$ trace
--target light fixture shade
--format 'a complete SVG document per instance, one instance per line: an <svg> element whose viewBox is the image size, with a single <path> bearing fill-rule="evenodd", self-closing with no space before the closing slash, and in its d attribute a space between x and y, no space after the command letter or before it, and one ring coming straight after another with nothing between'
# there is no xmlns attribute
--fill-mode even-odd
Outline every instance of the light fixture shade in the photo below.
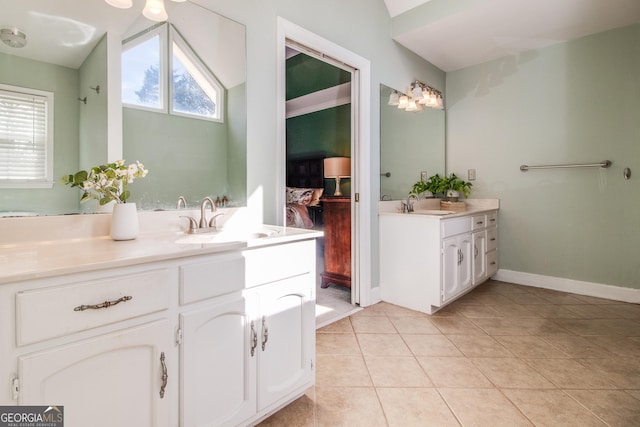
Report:
<svg viewBox="0 0 640 427"><path fill-rule="evenodd" d="M411 96L417 101L418 100L422 97L422 88L417 84L415 85L414 85L411 92Z"/></svg>
<svg viewBox="0 0 640 427"><path fill-rule="evenodd" d="M350 177L350 158L346 157L333 157L329 158L324 158L324 178L346 177Z"/></svg>
<svg viewBox="0 0 640 427"><path fill-rule="evenodd" d="M177 2L184 2L187 0L172 0L170 1Z"/></svg>
<svg viewBox="0 0 640 427"><path fill-rule="evenodd" d="M395 106L397 106L399 103L399 94L395 90L390 94L389 98L388 105Z"/></svg>
<svg viewBox="0 0 640 427"><path fill-rule="evenodd" d="M406 111L417 111L417 105L414 99L411 99L408 104Z"/></svg>
<svg viewBox="0 0 640 427"><path fill-rule="evenodd" d="M401 97L400 95L399 101L398 108L402 109L406 109L409 103L409 99L408 96L404 95L402 95Z"/></svg>
<svg viewBox="0 0 640 427"><path fill-rule="evenodd" d="M114 7L124 9L131 8L133 4L132 0L105 0L106 3Z"/></svg>
<svg viewBox="0 0 640 427"><path fill-rule="evenodd" d="M168 17L164 4L164 0L146 0L145 6L142 12L145 17L150 20L159 22L166 21Z"/></svg>

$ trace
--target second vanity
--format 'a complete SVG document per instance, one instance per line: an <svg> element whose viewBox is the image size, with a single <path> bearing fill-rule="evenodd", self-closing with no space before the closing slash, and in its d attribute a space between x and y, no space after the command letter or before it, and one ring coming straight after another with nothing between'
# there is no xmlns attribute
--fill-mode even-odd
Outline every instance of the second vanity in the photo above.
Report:
<svg viewBox="0 0 640 427"><path fill-rule="evenodd" d="M491 199L467 199L467 210L460 212L440 211L438 200L418 200L412 213L401 213L399 201L380 203L379 219L380 235L380 283L382 300L394 304L425 313L432 314L463 295L495 274L498 268L498 217L499 201Z"/></svg>
<svg viewBox="0 0 640 427"><path fill-rule="evenodd" d="M252 425L303 394L314 383L315 339L315 240L321 233L264 225L267 237L248 241L217 244L184 243L182 233L170 232L143 234L133 241L115 242L104 236L0 245L0 361L0 405L62 405L67 427L124 425L141 426ZM77 226L87 219L76 216Z"/></svg>

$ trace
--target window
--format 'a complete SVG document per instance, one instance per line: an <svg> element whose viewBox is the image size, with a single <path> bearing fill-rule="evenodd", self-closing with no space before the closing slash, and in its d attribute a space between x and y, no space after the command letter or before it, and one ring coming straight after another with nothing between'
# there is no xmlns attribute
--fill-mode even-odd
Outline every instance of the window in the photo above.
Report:
<svg viewBox="0 0 640 427"><path fill-rule="evenodd" d="M53 183L53 93L42 91L0 84L0 188L51 188Z"/></svg>
<svg viewBox="0 0 640 427"><path fill-rule="evenodd" d="M223 88L211 72L173 26L162 25L154 27L124 42L122 58L122 99L125 106L215 121L222 121Z"/></svg>

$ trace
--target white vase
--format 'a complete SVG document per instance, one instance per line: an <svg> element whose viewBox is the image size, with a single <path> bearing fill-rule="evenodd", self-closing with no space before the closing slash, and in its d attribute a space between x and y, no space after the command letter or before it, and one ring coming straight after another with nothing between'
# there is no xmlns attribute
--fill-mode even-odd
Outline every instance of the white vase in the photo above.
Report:
<svg viewBox="0 0 640 427"><path fill-rule="evenodd" d="M112 239L117 241L122 240L131 240L137 238L139 231L139 226L138 215L135 203L118 203L113 206L113 209L110 234Z"/></svg>

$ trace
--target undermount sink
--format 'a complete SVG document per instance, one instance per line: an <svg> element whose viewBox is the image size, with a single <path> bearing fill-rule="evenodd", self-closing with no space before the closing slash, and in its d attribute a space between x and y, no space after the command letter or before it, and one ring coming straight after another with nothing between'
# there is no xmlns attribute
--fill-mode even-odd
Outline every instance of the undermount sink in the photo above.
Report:
<svg viewBox="0 0 640 427"><path fill-rule="evenodd" d="M276 230L244 231L240 230L224 230L222 231L199 234L186 234L175 241L176 243L183 244L219 244L226 243L245 242L258 239L266 238L278 233Z"/></svg>
<svg viewBox="0 0 640 427"><path fill-rule="evenodd" d="M437 210L433 209L435 210L416 210L413 212L417 214L430 215L447 215L456 213L458 212L447 210Z"/></svg>

